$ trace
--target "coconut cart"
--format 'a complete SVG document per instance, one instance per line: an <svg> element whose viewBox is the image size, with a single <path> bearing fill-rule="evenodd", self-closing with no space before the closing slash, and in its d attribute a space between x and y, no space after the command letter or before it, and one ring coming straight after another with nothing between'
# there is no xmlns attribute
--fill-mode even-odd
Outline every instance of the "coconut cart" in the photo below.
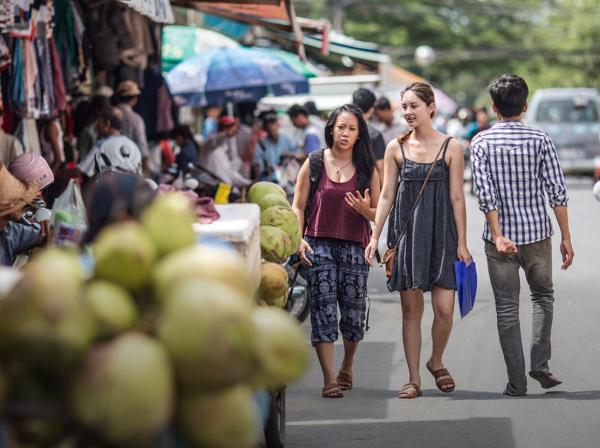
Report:
<svg viewBox="0 0 600 448"><path fill-rule="evenodd" d="M246 260L252 276L257 286L260 280L261 260L260 235L260 209L256 204L237 203L235 204L217 204L216 208L220 215L219 219L210 224L195 224L194 229L200 240L217 240L229 242ZM285 436L286 416L285 387L277 390L259 392L256 397L263 418L264 432L264 439L261 443L268 448L279 448L284 446Z"/></svg>

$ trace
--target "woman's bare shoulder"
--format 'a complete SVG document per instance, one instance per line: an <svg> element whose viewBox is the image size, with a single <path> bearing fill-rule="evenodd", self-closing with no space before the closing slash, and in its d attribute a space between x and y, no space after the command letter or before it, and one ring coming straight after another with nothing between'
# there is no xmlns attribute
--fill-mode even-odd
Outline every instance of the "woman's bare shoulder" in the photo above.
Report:
<svg viewBox="0 0 600 448"><path fill-rule="evenodd" d="M396 137L395 139L391 140L387 145L385 153L386 157L392 157L395 159L401 158L400 149L400 145L399 141Z"/></svg>

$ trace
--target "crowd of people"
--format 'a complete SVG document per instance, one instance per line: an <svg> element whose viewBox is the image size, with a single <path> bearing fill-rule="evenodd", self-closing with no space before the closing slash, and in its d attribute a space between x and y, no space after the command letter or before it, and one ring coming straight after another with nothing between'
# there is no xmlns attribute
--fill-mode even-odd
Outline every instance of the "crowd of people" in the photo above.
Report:
<svg viewBox="0 0 600 448"><path fill-rule="evenodd" d="M398 397L409 400L422 395L420 374L421 330L425 292L431 292L433 309L432 353L425 365L442 393L452 392L457 384L444 364L444 350L451 334L456 288L454 261L472 262L466 236L467 217L463 187L465 140L469 141L478 203L486 218L483 236L496 309L499 335L509 378L503 393L510 396L526 395L527 385L519 322L519 268L525 271L533 302L533 336L530 375L546 389L562 383L549 369L553 300L551 257L552 226L544 202L548 199L561 233L562 268L567 270L574 258L567 213L567 193L556 150L548 135L520 122L527 105L528 88L523 78L504 74L489 89L497 122L492 125L487 110L478 110L471 125L460 109L441 132L435 125L435 98L431 86L420 81L409 85L401 94L402 121L396 117L389 101L362 87L353 93L352 102L335 109L325 122L313 103L292 106L287 112L292 131L285 132L276 111L263 111L250 125L224 114L219 106L209 106L200 138L186 125L176 125L169 138L152 147L147 142L143 119L133 110L140 90L131 80L120 84L113 99L100 93L90 100L84 119L76 113L76 140L63 139L61 121L55 118L40 121L40 152L35 152L16 137L0 132L0 264L14 265L17 258L45 240L45 227L33 218L36 200L50 200L62 190L51 190L62 179L76 178L92 187L86 201L89 224L86 242L110 221L134 218L153 196L156 186L141 176L160 182L166 171L182 176L199 169L222 182L243 188L258 180L277 181L289 190L303 235L298 252L305 269L311 310L311 336L323 373L323 398L338 398L353 387L352 365L360 342L364 337L368 271L380 250L379 239L384 232L387 236L387 288L400 293L403 316L403 340L409 376ZM333 345L340 329L345 353L339 371L334 370Z"/></svg>
<svg viewBox="0 0 600 448"><path fill-rule="evenodd" d="M425 365L441 393L452 393L458 385L444 363L444 352L451 334L457 281L454 262L473 263L466 236L467 218L463 184L464 152L462 140L437 130L433 123L436 112L434 93L430 85L418 81L406 87L401 96L401 107L409 129L390 141L380 155L377 145L382 134L367 123L376 99L363 90L354 93L354 105L344 105L330 114L325 130L326 148L311 153L299 172L293 204L304 236L298 250L306 272L311 310L311 342L314 347L323 373L322 397L339 399L354 386L353 363L365 330L368 271L378 253L379 241L387 221L387 250L384 256L388 290L399 292L402 309L402 336L409 377L397 396L402 399L414 399L423 395L420 371L424 293L430 291L434 317L432 327L432 350ZM553 209L561 234L562 269L568 269L574 257L568 220L565 182L554 145L547 134L522 124L521 117L527 106L528 88L525 80L515 75L503 75L490 85L489 91L497 121L491 128L482 110L477 115L476 125L469 130L478 204L486 219L483 238L496 309L498 332L509 379L502 392L508 396L525 396L528 389L519 320L519 269L524 269L533 304L533 329L529 375L546 390L562 383L550 369L553 302L551 237L553 232L545 202ZM344 355L338 370L334 366L334 343L342 333ZM376 106L388 106L381 100Z"/></svg>

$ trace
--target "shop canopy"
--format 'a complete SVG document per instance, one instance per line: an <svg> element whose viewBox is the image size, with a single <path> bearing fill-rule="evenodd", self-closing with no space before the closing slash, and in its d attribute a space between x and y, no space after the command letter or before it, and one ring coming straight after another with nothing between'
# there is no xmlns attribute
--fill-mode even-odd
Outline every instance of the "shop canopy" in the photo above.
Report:
<svg viewBox="0 0 600 448"><path fill-rule="evenodd" d="M230 48L239 46L238 42L218 32L202 28L190 26L164 26L162 33L162 47L161 54L162 68L163 72L167 72L181 62L191 57L216 48Z"/></svg>
<svg viewBox="0 0 600 448"><path fill-rule="evenodd" d="M150 18L153 21L159 23L174 23L174 18L170 2L169 0L118 0L145 16Z"/></svg>

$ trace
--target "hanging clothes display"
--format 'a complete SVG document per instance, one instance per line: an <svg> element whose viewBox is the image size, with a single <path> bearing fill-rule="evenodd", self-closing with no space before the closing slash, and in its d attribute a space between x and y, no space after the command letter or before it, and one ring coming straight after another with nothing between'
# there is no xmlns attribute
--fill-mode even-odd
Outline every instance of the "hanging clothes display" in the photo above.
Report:
<svg viewBox="0 0 600 448"><path fill-rule="evenodd" d="M89 62L89 56L85 42L85 27L81 12L77 4L72 0L54 0L55 15L54 18L54 37L56 49L58 52L61 69L67 91L73 89L81 82L85 81L86 70Z"/></svg>
<svg viewBox="0 0 600 448"><path fill-rule="evenodd" d="M61 66L53 38L53 27L55 11L53 0L14 0L14 21L11 26L7 26L4 31L11 39L12 53L12 64L10 88L11 109L22 117L40 118L53 116L66 108L65 100L66 94ZM0 61L6 60L3 56L2 40L0 44Z"/></svg>

